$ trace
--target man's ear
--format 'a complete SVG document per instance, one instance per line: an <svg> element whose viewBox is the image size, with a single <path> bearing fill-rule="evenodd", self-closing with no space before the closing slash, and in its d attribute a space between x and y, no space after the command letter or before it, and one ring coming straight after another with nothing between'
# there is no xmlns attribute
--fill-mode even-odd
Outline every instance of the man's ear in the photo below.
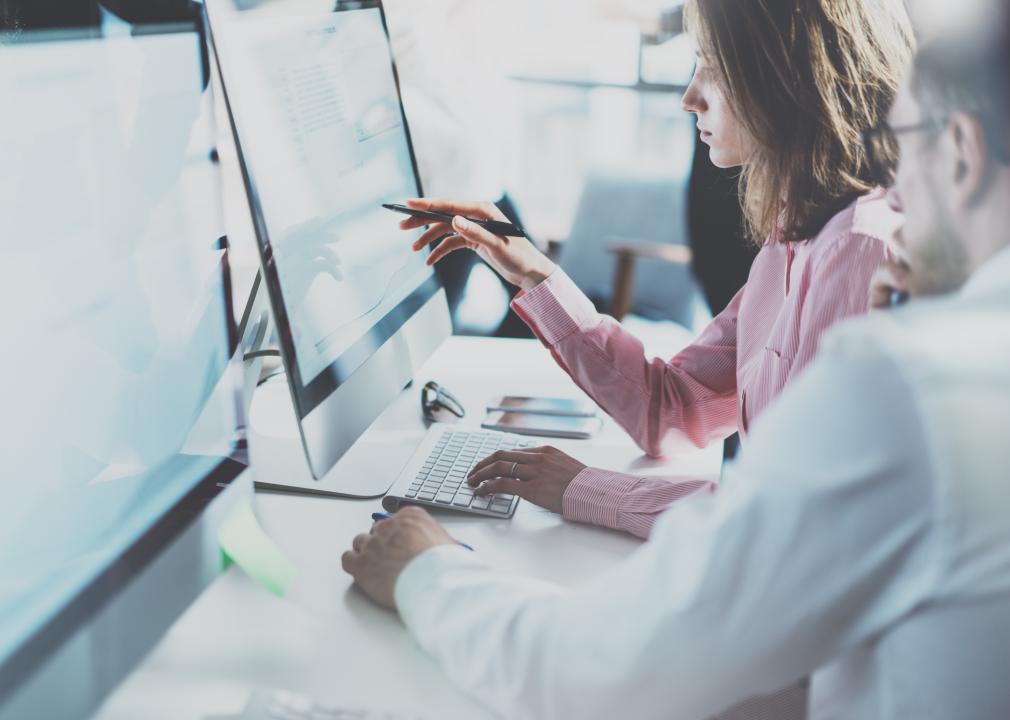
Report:
<svg viewBox="0 0 1010 720"><path fill-rule="evenodd" d="M992 169L991 160L988 155L985 130L977 118L965 113L957 112L951 118L948 125L948 130L953 163L951 180L952 204L957 210L967 210L979 202L986 191Z"/></svg>

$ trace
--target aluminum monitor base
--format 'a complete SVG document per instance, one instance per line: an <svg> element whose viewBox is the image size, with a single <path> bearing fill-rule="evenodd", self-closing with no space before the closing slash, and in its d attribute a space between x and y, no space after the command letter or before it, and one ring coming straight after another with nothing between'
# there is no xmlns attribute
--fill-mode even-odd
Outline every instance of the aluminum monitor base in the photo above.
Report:
<svg viewBox="0 0 1010 720"><path fill-rule="evenodd" d="M368 433L352 447L340 461L320 480L314 479L307 463L286 379L280 375L256 389L253 395L249 416L248 437L251 466L254 470L255 484L259 489L348 498L377 498L386 494L396 477L374 472L376 452L388 457L390 444L384 440L370 441ZM406 464L414 448L412 443L402 449L402 465Z"/></svg>

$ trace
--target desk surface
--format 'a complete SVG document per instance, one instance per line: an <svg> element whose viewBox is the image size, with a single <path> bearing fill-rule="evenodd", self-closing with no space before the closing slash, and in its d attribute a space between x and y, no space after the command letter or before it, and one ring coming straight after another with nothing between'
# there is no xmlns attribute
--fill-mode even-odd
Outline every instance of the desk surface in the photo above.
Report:
<svg viewBox="0 0 1010 720"><path fill-rule="evenodd" d="M284 688L350 706L417 712L428 718L481 718L489 715L465 696L417 648L394 613L376 607L355 590L340 566L340 556L356 534L370 527L369 513L381 509L379 500L353 500L259 492L255 509L263 526L298 567L298 577L284 600L272 597L234 567L225 573L184 614L140 667L96 714L102 720L171 718L175 720L239 713L253 688ZM558 516L522 501L511 521L438 514L455 536L474 546L483 558L504 572L546 578L571 587L613 567L640 544L634 538L599 528L565 523ZM532 341L451 338L418 373L418 380L434 379L447 386L470 410L463 426L478 427L487 399L504 393L578 397L579 392L538 343ZM587 464L647 474L715 478L720 467L721 447L692 452L664 461L648 460L609 418L601 434L591 441L550 441ZM416 388L410 388L375 422L359 443L374 455L373 471L395 477L424 433Z"/></svg>

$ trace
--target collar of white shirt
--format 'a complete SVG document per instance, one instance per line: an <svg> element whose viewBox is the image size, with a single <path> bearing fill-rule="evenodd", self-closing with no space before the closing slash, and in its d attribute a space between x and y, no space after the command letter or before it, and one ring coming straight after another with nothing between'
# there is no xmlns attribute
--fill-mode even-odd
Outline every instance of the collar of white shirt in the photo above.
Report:
<svg viewBox="0 0 1010 720"><path fill-rule="evenodd" d="M971 297L998 289L1010 287L1010 244L989 259L979 267L962 288L961 293L962 297Z"/></svg>

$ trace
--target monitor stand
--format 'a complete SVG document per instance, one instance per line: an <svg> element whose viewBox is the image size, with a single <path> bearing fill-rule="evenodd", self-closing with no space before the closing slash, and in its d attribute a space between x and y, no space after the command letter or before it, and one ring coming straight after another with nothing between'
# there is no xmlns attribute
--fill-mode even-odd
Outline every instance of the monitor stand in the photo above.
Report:
<svg viewBox="0 0 1010 720"><path fill-rule="evenodd" d="M374 460L378 452L386 459L391 451L389 442L370 442L367 432L324 477L318 480L314 478L308 465L286 378L282 371L263 381L263 359L278 356L280 351L271 348L273 325L269 304L260 273L256 273L238 328L239 350L244 358L245 453L241 460L251 467L257 489L354 498L376 498L384 495L396 478L376 475ZM406 448L403 465L409 460L412 448Z"/></svg>
<svg viewBox="0 0 1010 720"><path fill-rule="evenodd" d="M410 444L391 447L387 437L370 440L371 433L365 433L324 477L318 480L313 477L307 462L286 378L278 377L259 386L253 395L249 416L248 435L249 453L255 484L258 489L353 498L379 498L387 492L396 478L375 472L376 457L382 457L387 468L390 451L403 453L402 462L395 466L406 465L415 447Z"/></svg>

